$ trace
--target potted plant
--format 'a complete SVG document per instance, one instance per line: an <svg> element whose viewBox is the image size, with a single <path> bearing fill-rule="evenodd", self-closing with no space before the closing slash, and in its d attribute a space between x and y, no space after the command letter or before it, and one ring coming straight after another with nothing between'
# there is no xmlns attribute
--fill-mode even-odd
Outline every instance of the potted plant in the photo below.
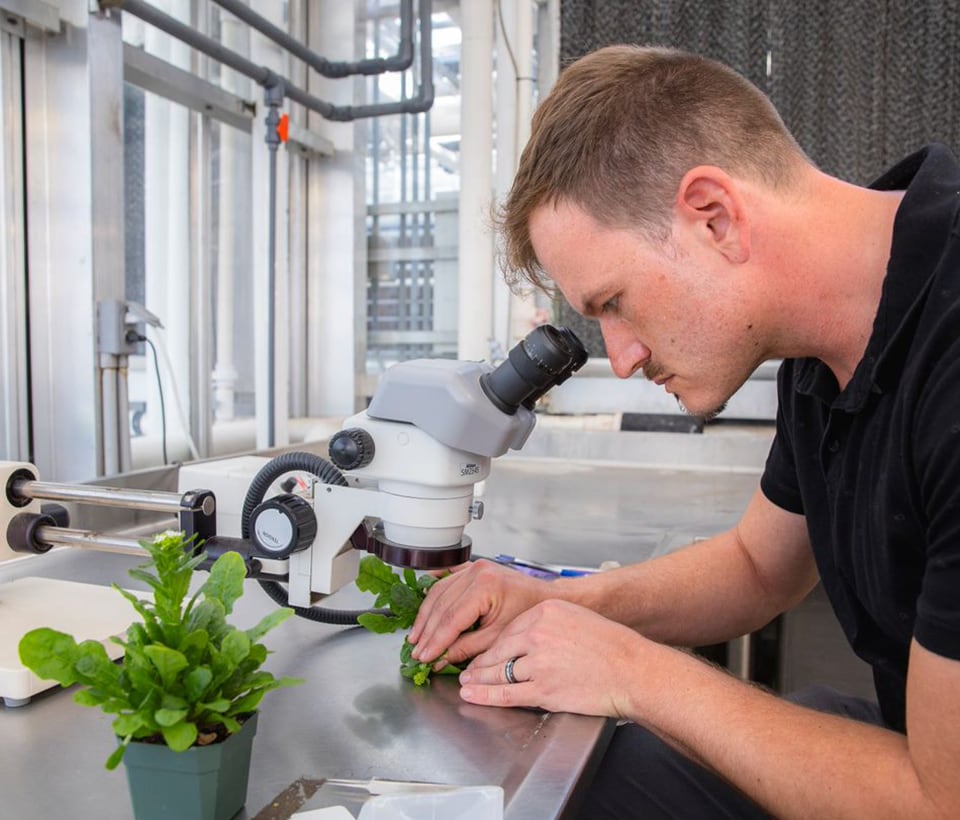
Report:
<svg viewBox="0 0 960 820"><path fill-rule="evenodd" d="M181 533L171 531L141 542L151 561L130 571L131 576L146 583L152 589L152 601L115 586L141 617L127 629L126 639L112 638L125 648L120 663L112 663L99 640L76 641L72 636L47 628L34 629L21 639L18 650L23 664L41 678L55 680L65 687L78 683L84 686L73 697L82 706L96 706L115 717L112 724L119 746L107 759L106 769L114 769L124 759L136 820L168 819L225 820L236 814L245 802L251 748L261 699L268 691L302 682L291 678L277 678L261 668L269 652L259 639L293 613L291 609L278 609L244 631L226 622L242 592L246 570L241 556L229 551L217 558L199 591L187 598L193 572L205 559Z"/></svg>

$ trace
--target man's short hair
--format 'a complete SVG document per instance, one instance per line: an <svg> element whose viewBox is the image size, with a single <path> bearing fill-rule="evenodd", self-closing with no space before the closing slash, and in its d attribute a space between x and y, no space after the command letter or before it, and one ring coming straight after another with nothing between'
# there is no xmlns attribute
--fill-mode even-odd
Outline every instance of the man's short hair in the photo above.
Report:
<svg viewBox="0 0 960 820"><path fill-rule="evenodd" d="M562 71L556 84L534 114L530 138L522 154L511 192L495 218L503 236L501 262L510 285L525 281L544 288L547 280L531 245L528 226L531 213L541 205L565 201L577 205L606 227L635 229L652 238L667 239L674 200L680 181L689 169L701 164L714 165L729 173L780 188L788 186L805 157L769 99L759 89L734 70L714 60L672 49L623 45L604 47L581 58Z"/></svg>

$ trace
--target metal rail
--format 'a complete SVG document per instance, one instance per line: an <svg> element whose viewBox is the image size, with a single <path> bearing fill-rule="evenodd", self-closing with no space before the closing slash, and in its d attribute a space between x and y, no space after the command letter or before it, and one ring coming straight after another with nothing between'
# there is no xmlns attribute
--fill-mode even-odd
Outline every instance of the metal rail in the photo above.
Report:
<svg viewBox="0 0 960 820"><path fill-rule="evenodd" d="M95 532L60 527L49 525L40 525L36 531L36 540L41 543L56 546L63 546L144 557L148 554L135 539Z"/></svg>
<svg viewBox="0 0 960 820"><path fill-rule="evenodd" d="M184 510L183 495L178 493L147 490L140 490L103 486L83 486L19 479L11 483L11 494L20 498L97 504L103 506L172 513L177 514ZM201 513L210 516L215 510L215 500L212 495L202 499Z"/></svg>

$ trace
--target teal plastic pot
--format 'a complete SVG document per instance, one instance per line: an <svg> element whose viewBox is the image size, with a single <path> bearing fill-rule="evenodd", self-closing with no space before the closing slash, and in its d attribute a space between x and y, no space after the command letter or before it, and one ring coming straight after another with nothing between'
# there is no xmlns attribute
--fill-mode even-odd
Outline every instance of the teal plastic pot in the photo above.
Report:
<svg viewBox="0 0 960 820"><path fill-rule="evenodd" d="M221 742L202 747L193 747L183 752L173 752L165 745L131 742L123 758L127 773L128 784L136 820L229 820L241 810L245 803L253 739L257 729L257 715L253 714L243 725L241 731Z"/></svg>

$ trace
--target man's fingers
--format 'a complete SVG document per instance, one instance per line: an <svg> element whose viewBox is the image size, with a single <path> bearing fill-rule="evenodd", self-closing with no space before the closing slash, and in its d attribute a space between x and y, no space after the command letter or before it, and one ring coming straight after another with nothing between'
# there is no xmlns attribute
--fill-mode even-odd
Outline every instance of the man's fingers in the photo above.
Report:
<svg viewBox="0 0 960 820"><path fill-rule="evenodd" d="M478 705L486 705L502 707L529 707L537 705L533 683L519 683L517 684L489 685L479 685L469 684L461 686L460 695L463 700Z"/></svg>
<svg viewBox="0 0 960 820"><path fill-rule="evenodd" d="M487 629L481 628L474 631L462 633L450 646L447 651L446 656L450 663L458 665L462 662L472 659L489 646L490 640Z"/></svg>
<svg viewBox="0 0 960 820"><path fill-rule="evenodd" d="M417 615L408 636L411 643L416 643L423 632L426 624L430 621L436 608L446 606L445 601L451 595L456 595L456 585L461 579L452 574L437 581L428 592L425 599L421 604Z"/></svg>
<svg viewBox="0 0 960 820"><path fill-rule="evenodd" d="M476 601L469 601L458 588L452 587L439 591L433 606L424 613L424 608L431 600L435 591L431 590L423 604L408 638L415 647L412 653L417 660L428 661L438 657L454 645L459 635L475 623L480 616ZM459 661L468 656L454 654ZM428 636L423 639L424 632ZM451 662L455 662L451 656Z"/></svg>

